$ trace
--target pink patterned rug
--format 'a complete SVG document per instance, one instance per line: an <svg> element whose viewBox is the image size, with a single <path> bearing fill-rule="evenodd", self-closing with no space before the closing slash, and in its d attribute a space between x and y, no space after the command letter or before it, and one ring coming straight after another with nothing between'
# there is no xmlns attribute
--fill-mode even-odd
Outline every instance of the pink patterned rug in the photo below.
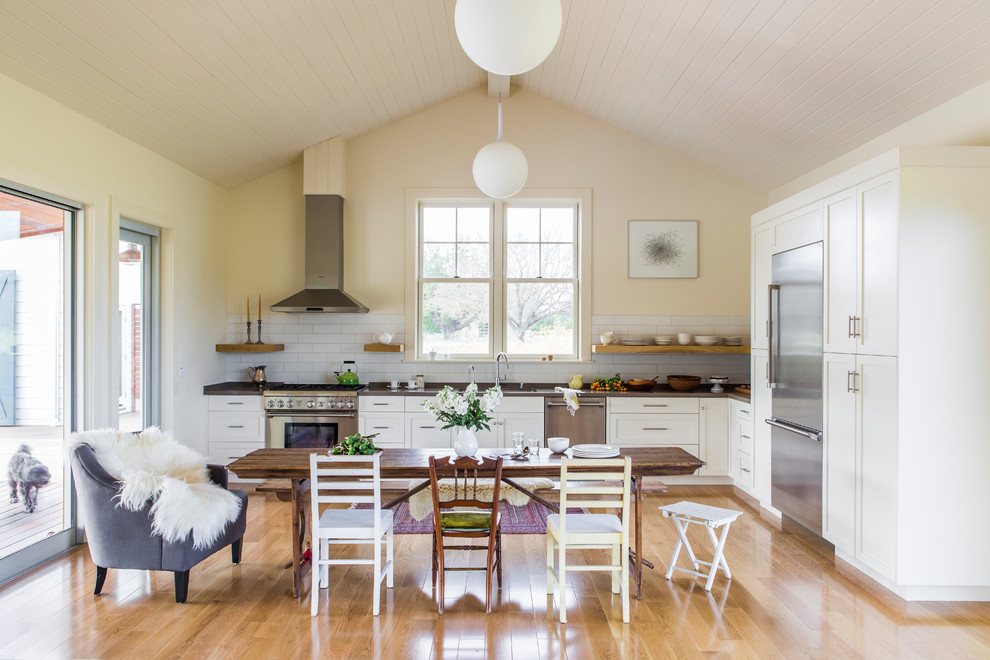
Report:
<svg viewBox="0 0 990 660"><path fill-rule="evenodd" d="M550 512L547 508L536 502L532 501L524 506L516 506L501 504L499 508L501 516L501 528L503 534L545 534L547 517ZM433 530L433 518L432 514L421 520L416 520L409 514L408 502L401 502L393 508L394 518L394 532L398 534L430 534ZM360 504L357 508L371 508L371 504ZM580 513L582 509L569 509L569 513Z"/></svg>

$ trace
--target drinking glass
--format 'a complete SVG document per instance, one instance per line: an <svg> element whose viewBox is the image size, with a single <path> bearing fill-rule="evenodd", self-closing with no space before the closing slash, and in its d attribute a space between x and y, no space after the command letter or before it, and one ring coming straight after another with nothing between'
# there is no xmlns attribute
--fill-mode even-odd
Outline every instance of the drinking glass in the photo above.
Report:
<svg viewBox="0 0 990 660"><path fill-rule="evenodd" d="M540 440L534 437L532 437L527 439L527 444L529 451L530 456L534 457L539 455L540 447Z"/></svg>
<svg viewBox="0 0 990 660"><path fill-rule="evenodd" d="M515 454L521 454L523 449L524 443L524 432L512 432L513 452Z"/></svg>

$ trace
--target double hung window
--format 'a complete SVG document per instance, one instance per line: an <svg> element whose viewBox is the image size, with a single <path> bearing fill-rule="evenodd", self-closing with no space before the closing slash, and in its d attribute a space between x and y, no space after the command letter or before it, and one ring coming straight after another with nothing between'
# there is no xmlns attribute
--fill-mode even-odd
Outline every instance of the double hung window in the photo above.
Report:
<svg viewBox="0 0 990 660"><path fill-rule="evenodd" d="M515 357L538 357L550 355L564 359L579 359L581 319L581 205L578 201L494 200L421 200L417 205L416 341L415 356L421 360L435 353L452 358L492 357L501 350Z"/></svg>

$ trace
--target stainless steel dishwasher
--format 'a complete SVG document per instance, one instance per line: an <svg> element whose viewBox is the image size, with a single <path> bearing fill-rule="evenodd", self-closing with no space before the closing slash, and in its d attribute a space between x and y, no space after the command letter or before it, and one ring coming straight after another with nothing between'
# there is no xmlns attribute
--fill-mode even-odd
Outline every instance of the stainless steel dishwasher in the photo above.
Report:
<svg viewBox="0 0 990 660"><path fill-rule="evenodd" d="M580 405L572 417L568 411L562 396L547 396L545 400L545 437L566 437L570 439L570 446L595 443L602 444L606 443L606 423L605 396L579 396Z"/></svg>

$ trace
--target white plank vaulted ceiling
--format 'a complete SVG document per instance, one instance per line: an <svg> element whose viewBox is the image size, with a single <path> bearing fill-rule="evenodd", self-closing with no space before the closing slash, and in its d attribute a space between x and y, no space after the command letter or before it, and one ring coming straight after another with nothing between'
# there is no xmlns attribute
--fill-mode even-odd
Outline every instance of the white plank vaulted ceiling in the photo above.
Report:
<svg viewBox="0 0 990 660"><path fill-rule="evenodd" d="M306 147L338 135L353 138L487 83L487 77L461 50L453 29L454 0L1 0L0 5L0 71L226 188L236 187L294 161ZM564 26L557 46L542 66L512 80L515 85L767 190L780 185L990 78L990 0L563 0Z"/></svg>

